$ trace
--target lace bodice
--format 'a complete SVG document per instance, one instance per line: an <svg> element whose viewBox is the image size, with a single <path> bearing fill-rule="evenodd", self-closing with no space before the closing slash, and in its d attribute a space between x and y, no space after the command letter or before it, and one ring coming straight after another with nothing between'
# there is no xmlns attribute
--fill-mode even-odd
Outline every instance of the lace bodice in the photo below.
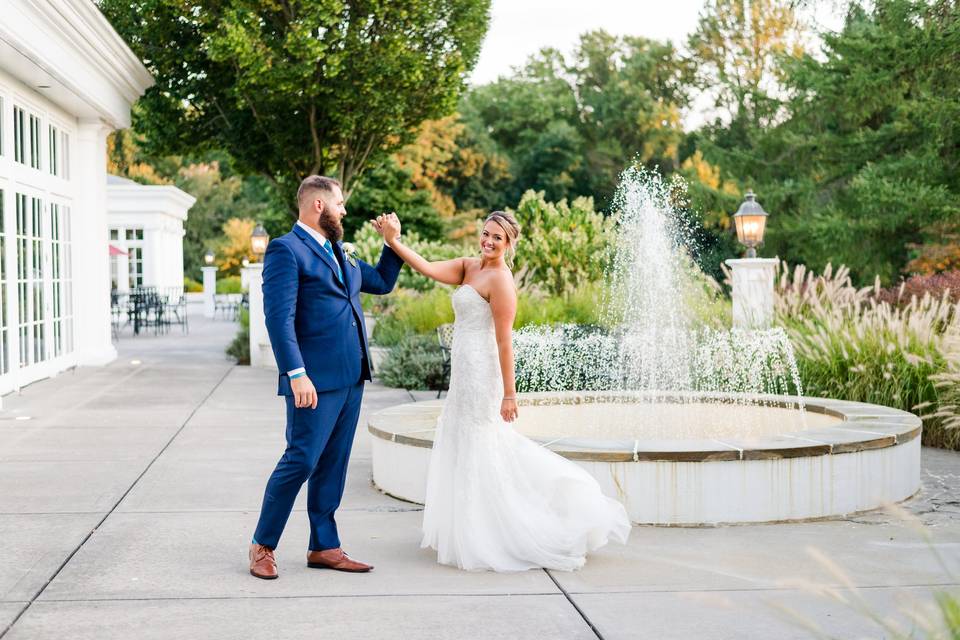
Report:
<svg viewBox="0 0 960 640"><path fill-rule="evenodd" d="M452 299L455 315L455 331L493 331L494 327L491 308L489 304L471 285L462 285L453 294Z"/></svg>
<svg viewBox="0 0 960 640"><path fill-rule="evenodd" d="M481 423L498 422L500 402L502 398L502 377L491 309L489 303L474 289L467 284L457 289L452 296L455 318L453 340L451 350L451 378L447 404L453 400L469 407L467 414Z"/></svg>

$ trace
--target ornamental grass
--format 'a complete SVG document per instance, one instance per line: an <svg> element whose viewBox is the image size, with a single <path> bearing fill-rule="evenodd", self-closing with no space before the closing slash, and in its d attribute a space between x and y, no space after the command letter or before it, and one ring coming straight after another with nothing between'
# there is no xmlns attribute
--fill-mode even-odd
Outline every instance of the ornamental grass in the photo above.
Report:
<svg viewBox="0 0 960 640"><path fill-rule="evenodd" d="M800 373L807 395L875 403L918 413L924 421L923 444L960 450L960 305L952 300L949 288L933 296L928 290L921 296L880 296L880 286L858 288L853 286L847 268L834 269L829 265L820 276L800 265L792 268L784 262L779 268L776 283L777 293L775 311L778 324L784 327L794 344Z"/></svg>

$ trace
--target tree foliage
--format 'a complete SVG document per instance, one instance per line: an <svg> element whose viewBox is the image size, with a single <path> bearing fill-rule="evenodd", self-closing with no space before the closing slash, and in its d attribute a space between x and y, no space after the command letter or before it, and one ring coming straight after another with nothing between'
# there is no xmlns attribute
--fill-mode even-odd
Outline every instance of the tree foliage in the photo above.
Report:
<svg viewBox="0 0 960 640"><path fill-rule="evenodd" d="M725 150L706 142L705 156L760 193L765 207L771 212L768 250L790 260L818 268L829 262L847 264L855 280L869 283L878 273L885 282L896 279L920 245L941 240L960 220L960 102L956 99L960 78L960 5L947 1L879 0L868 10L857 4L851 6L842 32L824 34L821 55L780 59L787 94L782 103L785 114L775 125L754 127L744 148Z"/></svg>
<svg viewBox="0 0 960 640"><path fill-rule="evenodd" d="M672 45L638 37L615 37L604 31L585 32L571 58L554 49L544 49L515 75L471 90L461 102L461 112L471 143L486 157L506 159L510 178L502 186L503 200L514 203L529 189L543 192L548 201L594 195L604 205L612 198L620 171L635 162L672 171L679 163L678 151L683 135L680 120L681 110L688 104L687 85L690 69Z"/></svg>
<svg viewBox="0 0 960 640"><path fill-rule="evenodd" d="M600 280L609 261L614 223L614 219L595 211L592 198L578 198L569 204L565 199L555 203L546 201L543 192L528 191L522 198L514 214L521 227L521 236L516 255L515 273L521 287L542 289L552 295L560 296L573 291L579 286Z"/></svg>
<svg viewBox="0 0 960 640"><path fill-rule="evenodd" d="M226 150L244 170L269 177L288 204L301 178L312 173L338 174L348 194L357 176L409 140L419 123L451 113L463 86L464 76L474 66L488 22L489 0L408 0L402 3L379 0L101 0L100 8L158 81L141 100L136 127L145 134L154 154L180 153L203 146Z"/></svg>

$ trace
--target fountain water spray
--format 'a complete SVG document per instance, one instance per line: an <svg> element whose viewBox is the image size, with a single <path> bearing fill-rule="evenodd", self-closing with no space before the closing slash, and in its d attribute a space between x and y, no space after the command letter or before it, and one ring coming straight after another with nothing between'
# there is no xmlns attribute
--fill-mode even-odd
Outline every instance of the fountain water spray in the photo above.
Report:
<svg viewBox="0 0 960 640"><path fill-rule="evenodd" d="M518 382L522 390L542 391L583 390L616 392L615 401L624 404L650 404L662 402L718 402L751 406L773 403L783 407L785 400L800 411L790 413L803 421L801 386L792 347L783 329L749 331L722 329L723 319L703 314L709 298L707 279L691 258L692 231L682 210L682 183L665 183L659 175L637 168L623 172L614 207L617 217L614 257L606 275L601 329L570 326L525 328L515 333ZM645 412L626 407L617 419L632 422L643 421Z"/></svg>

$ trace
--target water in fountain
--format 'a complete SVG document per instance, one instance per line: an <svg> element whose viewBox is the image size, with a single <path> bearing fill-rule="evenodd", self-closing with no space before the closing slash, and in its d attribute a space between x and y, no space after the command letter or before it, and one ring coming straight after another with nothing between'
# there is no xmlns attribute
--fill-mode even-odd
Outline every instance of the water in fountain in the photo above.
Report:
<svg viewBox="0 0 960 640"><path fill-rule="evenodd" d="M752 331L723 329L719 318L703 316L708 282L691 258L691 231L682 212L682 184L666 184L659 175L632 168L623 173L614 206L618 216L614 258L605 278L606 289L602 317L603 329L576 327L528 327L517 332L515 348L520 389L543 391L576 390L611 391L610 400L624 405L617 420L637 422L654 413L632 406L682 402L719 402L749 406L768 404L793 406L801 411L789 412L803 427L802 402L785 401L783 394L800 392L800 383L792 348L783 329Z"/></svg>

